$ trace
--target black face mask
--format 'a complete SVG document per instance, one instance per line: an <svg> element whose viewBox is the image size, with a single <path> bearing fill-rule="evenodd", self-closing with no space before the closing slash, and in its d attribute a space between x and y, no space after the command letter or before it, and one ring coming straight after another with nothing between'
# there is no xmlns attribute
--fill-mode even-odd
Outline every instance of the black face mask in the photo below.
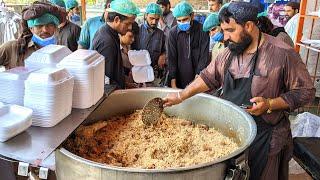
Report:
<svg viewBox="0 0 320 180"><path fill-rule="evenodd" d="M252 41L252 37L247 33L244 31L241 36L240 42L237 43L230 40L229 39L226 43L230 50L230 51L236 55L242 54L249 46L250 45Z"/></svg>

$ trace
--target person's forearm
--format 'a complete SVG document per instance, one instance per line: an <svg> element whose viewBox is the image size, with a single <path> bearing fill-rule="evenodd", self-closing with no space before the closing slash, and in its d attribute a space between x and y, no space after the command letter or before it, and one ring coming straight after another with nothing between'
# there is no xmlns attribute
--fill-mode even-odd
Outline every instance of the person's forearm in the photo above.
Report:
<svg viewBox="0 0 320 180"><path fill-rule="evenodd" d="M181 100L184 100L189 98L195 95L196 94L208 91L209 89L209 88L206 84L202 79L201 77L197 77L194 81L183 90L180 93Z"/></svg>
<svg viewBox="0 0 320 180"><path fill-rule="evenodd" d="M289 109L289 106L283 98L279 97L273 99L269 99L269 109L273 111L278 110L284 110Z"/></svg>

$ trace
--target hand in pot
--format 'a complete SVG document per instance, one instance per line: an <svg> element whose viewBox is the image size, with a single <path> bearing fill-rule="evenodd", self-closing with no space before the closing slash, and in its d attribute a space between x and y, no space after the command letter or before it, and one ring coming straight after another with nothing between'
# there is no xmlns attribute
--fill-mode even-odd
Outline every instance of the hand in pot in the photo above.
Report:
<svg viewBox="0 0 320 180"><path fill-rule="evenodd" d="M164 107L170 107L170 106L178 104L182 102L183 101L181 97L180 96L180 92L175 93L177 92L173 93L170 93L163 99L164 103Z"/></svg>

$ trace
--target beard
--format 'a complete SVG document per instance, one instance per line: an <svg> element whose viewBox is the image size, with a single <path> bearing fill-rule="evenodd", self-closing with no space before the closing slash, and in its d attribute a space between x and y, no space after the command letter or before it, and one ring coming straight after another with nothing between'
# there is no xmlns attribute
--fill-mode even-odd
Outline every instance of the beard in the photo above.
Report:
<svg viewBox="0 0 320 180"><path fill-rule="evenodd" d="M245 31L244 30L242 34L241 32L240 39L240 41L239 42L235 42L231 40L228 40L226 43L231 52L235 54L235 55L239 55L243 53L250 45L252 41L252 37Z"/></svg>
<svg viewBox="0 0 320 180"><path fill-rule="evenodd" d="M157 28L157 24L152 24L148 26L150 27L150 28L154 30L155 29Z"/></svg>
<svg viewBox="0 0 320 180"><path fill-rule="evenodd" d="M169 14L170 13L170 9L167 9L163 11L163 16L165 16Z"/></svg>

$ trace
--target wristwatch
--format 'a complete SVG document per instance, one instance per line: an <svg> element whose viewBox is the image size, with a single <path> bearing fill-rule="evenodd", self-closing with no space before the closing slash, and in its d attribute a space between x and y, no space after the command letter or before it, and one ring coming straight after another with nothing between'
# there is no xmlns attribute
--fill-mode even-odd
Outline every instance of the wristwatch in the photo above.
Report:
<svg viewBox="0 0 320 180"><path fill-rule="evenodd" d="M268 105L267 114L273 113L272 112L271 107L271 103L272 99L268 98L267 101Z"/></svg>

